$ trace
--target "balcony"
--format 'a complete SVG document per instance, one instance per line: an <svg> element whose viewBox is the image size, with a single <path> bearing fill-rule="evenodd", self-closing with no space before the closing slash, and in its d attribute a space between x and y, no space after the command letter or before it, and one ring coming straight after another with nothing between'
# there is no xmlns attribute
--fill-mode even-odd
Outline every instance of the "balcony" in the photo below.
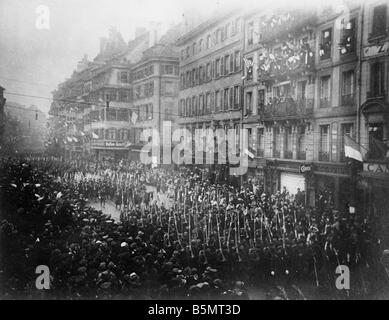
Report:
<svg viewBox="0 0 389 320"><path fill-rule="evenodd" d="M313 110L314 100L312 99L300 99L294 100L291 98L287 98L283 101L265 105L261 110L261 115L264 120L287 119L303 118L307 117L312 114Z"/></svg>
<svg viewBox="0 0 389 320"><path fill-rule="evenodd" d="M328 162L330 161L330 157L329 152L323 151L319 151L319 161Z"/></svg>
<svg viewBox="0 0 389 320"><path fill-rule="evenodd" d="M268 18L262 22L262 28L261 32L263 41L268 42L275 41L275 39L286 39L291 34L301 33L302 29L307 26L311 26L315 25L317 18L316 13L304 10L295 10L279 15L274 15Z"/></svg>
<svg viewBox="0 0 389 320"><path fill-rule="evenodd" d="M355 98L354 94L349 94L347 95L342 95L341 98L341 102L342 106L353 106L355 103Z"/></svg>
<svg viewBox="0 0 389 320"><path fill-rule="evenodd" d="M306 160L306 152L304 151L298 151L297 154L297 159L300 160Z"/></svg>

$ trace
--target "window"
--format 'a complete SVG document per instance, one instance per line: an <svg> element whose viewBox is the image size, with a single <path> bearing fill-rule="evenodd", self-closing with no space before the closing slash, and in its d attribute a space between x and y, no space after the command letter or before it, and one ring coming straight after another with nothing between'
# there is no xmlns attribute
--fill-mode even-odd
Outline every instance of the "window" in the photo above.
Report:
<svg viewBox="0 0 389 320"><path fill-rule="evenodd" d="M234 89L232 88L230 88L229 93L229 101L230 99L229 103L230 109L234 108Z"/></svg>
<svg viewBox="0 0 389 320"><path fill-rule="evenodd" d="M355 52L356 46L356 19L352 19L345 23L342 19L342 25L343 27L341 31L341 40L339 45L340 47L340 51L341 55L342 55Z"/></svg>
<svg viewBox="0 0 389 320"><path fill-rule="evenodd" d="M218 43L222 41L222 33L220 28L216 30L216 43Z"/></svg>
<svg viewBox="0 0 389 320"><path fill-rule="evenodd" d="M216 58L215 67L215 75L217 79L220 75L220 66L221 66L220 62L220 58L218 58L217 60Z"/></svg>
<svg viewBox="0 0 389 320"><path fill-rule="evenodd" d="M188 59L190 56L190 50L189 45L186 49L186 58Z"/></svg>
<svg viewBox="0 0 389 320"><path fill-rule="evenodd" d="M246 116L252 115L253 111L252 100L252 92L250 91L251 92L246 92Z"/></svg>
<svg viewBox="0 0 389 320"><path fill-rule="evenodd" d="M384 142L384 124L382 123L369 123L369 149L368 158L373 159L382 159L386 157L387 151L387 147L385 143Z"/></svg>
<svg viewBox="0 0 389 320"><path fill-rule="evenodd" d="M190 98L186 98L185 111L185 116L190 116Z"/></svg>
<svg viewBox="0 0 389 320"><path fill-rule="evenodd" d="M281 149L282 141L282 136L279 127L275 127L274 130L273 135L274 133L273 142L273 157L276 158L280 158Z"/></svg>
<svg viewBox="0 0 389 320"><path fill-rule="evenodd" d="M200 115L203 115L204 113L204 95L201 94L199 97L199 109Z"/></svg>
<svg viewBox="0 0 389 320"><path fill-rule="evenodd" d="M252 45L253 43L254 26L254 22L252 21L248 23L248 32L247 37L248 37L247 41L248 45Z"/></svg>
<svg viewBox="0 0 389 320"><path fill-rule="evenodd" d="M229 69L230 67L230 56L228 55L227 54L224 58L224 63L225 61L224 65L225 65L224 75L228 75L230 71Z"/></svg>
<svg viewBox="0 0 389 320"><path fill-rule="evenodd" d="M180 100L179 109L179 115L181 118L184 114L184 104L183 99Z"/></svg>
<svg viewBox="0 0 389 320"><path fill-rule="evenodd" d="M196 98L194 95L192 98L192 105L191 116L195 116L196 114Z"/></svg>
<svg viewBox="0 0 389 320"><path fill-rule="evenodd" d="M329 145L330 145L329 132L329 125L321 125L320 128L320 142L319 157L319 161L329 161L330 150Z"/></svg>
<svg viewBox="0 0 389 320"><path fill-rule="evenodd" d="M227 89L224 89L224 110L228 110L229 94L229 88L225 88Z"/></svg>
<svg viewBox="0 0 389 320"><path fill-rule="evenodd" d="M129 95L128 91L120 90L119 93L119 101L124 102L128 101Z"/></svg>
<svg viewBox="0 0 389 320"><path fill-rule="evenodd" d="M108 139L111 140L116 140L116 129L109 129L108 132Z"/></svg>
<svg viewBox="0 0 389 320"><path fill-rule="evenodd" d="M124 83L128 83L129 82L128 79L128 73L126 72L120 72L120 82Z"/></svg>
<svg viewBox="0 0 389 320"><path fill-rule="evenodd" d="M257 128L257 149L256 147L257 152L257 156L262 157L264 156L264 128Z"/></svg>
<svg viewBox="0 0 389 320"><path fill-rule="evenodd" d="M207 63L206 68L206 81L210 81L212 79L211 70L211 63Z"/></svg>
<svg viewBox="0 0 389 320"><path fill-rule="evenodd" d="M183 48L181 51L181 60L182 62L185 58L185 51Z"/></svg>
<svg viewBox="0 0 389 320"><path fill-rule="evenodd" d="M307 81L299 81L297 85L297 99L300 100L305 100L306 98L306 85Z"/></svg>
<svg viewBox="0 0 389 320"><path fill-rule="evenodd" d="M234 60L235 60L234 62L235 72L241 70L241 60L240 51L236 51L235 53Z"/></svg>
<svg viewBox="0 0 389 320"><path fill-rule="evenodd" d="M196 69L193 69L191 73L192 82L192 86L196 86Z"/></svg>
<svg viewBox="0 0 389 320"><path fill-rule="evenodd" d="M206 49L209 49L211 46L211 35L209 35L207 36Z"/></svg>
<svg viewBox="0 0 389 320"><path fill-rule="evenodd" d="M253 78L253 58L251 57L249 58L247 58L247 63L245 67L246 79L247 80L252 80Z"/></svg>
<svg viewBox="0 0 389 320"><path fill-rule="evenodd" d="M221 107L220 102L220 92L218 89L215 93L215 112L218 112L219 111L219 107Z"/></svg>
<svg viewBox="0 0 389 320"><path fill-rule="evenodd" d="M192 45L192 54L195 55L196 53L196 43L195 41Z"/></svg>
<svg viewBox="0 0 389 320"><path fill-rule="evenodd" d="M198 52L201 52L203 47L203 39L200 39L198 47Z"/></svg>
<svg viewBox="0 0 389 320"><path fill-rule="evenodd" d="M298 129L297 136L297 159L300 160L306 160L305 141L305 126L303 125L299 126L298 125L297 131Z"/></svg>
<svg viewBox="0 0 389 320"><path fill-rule="evenodd" d="M240 88L239 86L235 86L234 89L234 103L233 105L237 108L239 108L240 104Z"/></svg>
<svg viewBox="0 0 389 320"><path fill-rule="evenodd" d="M330 29L323 30L321 36L321 41L319 53L321 61L322 60L327 59L331 57L332 43L332 28L328 28Z"/></svg>
<svg viewBox="0 0 389 320"><path fill-rule="evenodd" d="M354 101L354 72L355 71L352 70L345 72L342 73L342 84L341 93L342 91L341 100L341 104L344 105L353 105Z"/></svg>
<svg viewBox="0 0 389 320"><path fill-rule="evenodd" d="M225 38L229 38L230 34L230 23L227 23L225 26L225 30L224 32Z"/></svg>
<svg viewBox="0 0 389 320"><path fill-rule="evenodd" d="M329 107L330 105L330 82L331 78L330 75L326 75L326 76L321 77L320 97L320 107Z"/></svg>
<svg viewBox="0 0 389 320"><path fill-rule="evenodd" d="M386 27L387 19L387 4L381 4L383 5L376 6L373 11L373 17L372 30L371 37L378 37L386 34L386 30L387 26Z"/></svg>
<svg viewBox="0 0 389 320"><path fill-rule="evenodd" d="M370 91L368 94L369 97L375 97L383 95L385 92L385 77L384 79L385 72L385 68L384 70L385 65L384 62L375 62L371 64L370 71Z"/></svg>
<svg viewBox="0 0 389 320"><path fill-rule="evenodd" d="M209 114L211 110L211 95L210 93L206 93L206 114Z"/></svg>
<svg viewBox="0 0 389 320"><path fill-rule="evenodd" d="M293 146L293 138L292 127L288 126L290 127L285 127L285 143L284 141L285 147L284 154L284 158L288 159L292 159L293 157L292 144Z"/></svg>
<svg viewBox="0 0 389 320"><path fill-rule="evenodd" d="M220 75L223 76L224 74L224 57L221 57L221 62L220 67L221 65L220 70Z"/></svg>
<svg viewBox="0 0 389 320"><path fill-rule="evenodd" d="M265 100L265 93L264 89L260 89L258 90L257 105L257 113L258 115L262 114L263 108L264 108Z"/></svg>

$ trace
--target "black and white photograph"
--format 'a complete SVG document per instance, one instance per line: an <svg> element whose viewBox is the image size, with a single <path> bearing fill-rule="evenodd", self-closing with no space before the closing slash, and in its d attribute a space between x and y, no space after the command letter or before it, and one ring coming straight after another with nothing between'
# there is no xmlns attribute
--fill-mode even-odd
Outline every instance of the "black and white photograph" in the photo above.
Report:
<svg viewBox="0 0 389 320"><path fill-rule="evenodd" d="M388 300L389 292L389 1L379 0L256 1L220 0L0 0L0 300L142 300L144 319L150 317L243 316L246 300ZM183 299L189 308L178 306Z"/></svg>

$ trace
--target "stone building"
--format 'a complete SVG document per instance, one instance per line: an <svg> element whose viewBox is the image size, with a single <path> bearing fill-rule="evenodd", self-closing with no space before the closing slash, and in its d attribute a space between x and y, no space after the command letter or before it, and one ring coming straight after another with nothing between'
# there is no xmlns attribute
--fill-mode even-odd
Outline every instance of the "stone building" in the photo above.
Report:
<svg viewBox="0 0 389 320"><path fill-rule="evenodd" d="M368 0L364 3L361 17L362 23L362 44L360 48L361 81L360 104L357 117L359 130L357 138L361 145L361 151L364 156L363 168L360 173L358 187L362 191L359 196L363 212L370 214L377 218L377 224L382 232L381 243L385 249L389 244L389 235L387 231L389 226L388 214L389 174L389 101L388 93L389 85L389 4L385 1Z"/></svg>
<svg viewBox="0 0 389 320"><path fill-rule="evenodd" d="M91 62L86 57L78 63L77 69L70 78L58 86L57 90L53 92L54 101L49 112L53 116L52 127L56 127L53 142L68 158L89 157L96 159L125 159L129 157L134 146L139 140L139 130L145 127L153 127L155 123L149 121L144 116L148 117L153 116L154 121L159 122L159 105L163 102L164 114L177 107L168 98L168 90L172 90L174 96L174 78L178 81L177 55L171 49L166 42L160 42L156 32L147 31L142 28L137 28L135 39L126 44L123 40L119 32L114 29L110 30L109 37L100 39L100 52ZM159 69L155 76L162 80L152 87L148 82L148 87L138 82L142 77L146 78L152 75L154 59L162 59L160 64L156 64L155 69L166 66L161 62L173 63L173 77L161 71L164 76L159 76ZM163 101L159 100L160 89L158 84L165 85L163 90L166 97ZM149 95L153 94L155 101L141 101L145 93ZM141 70L143 59L147 67ZM172 78L173 85L165 78ZM174 77L174 63L176 64ZM169 68L165 69L170 72Z"/></svg>
<svg viewBox="0 0 389 320"><path fill-rule="evenodd" d="M180 53L180 82L179 105L179 116L178 123L181 129L187 129L191 136L189 139L195 140L195 130L221 129L235 129L238 134L241 123L241 107L242 77L241 73L242 67L243 15L241 10L233 10L226 12L220 10L218 14L206 20L180 37L176 43ZM206 163L205 156L196 155L194 151L190 163ZM215 162L218 157L215 153Z"/></svg>
<svg viewBox="0 0 389 320"><path fill-rule="evenodd" d="M356 138L356 124L359 99L359 88L357 80L359 76L359 58L361 4L351 3L346 14L337 12L331 7L313 8L259 10L245 15L245 35L244 48L245 68L244 91L244 114L243 127L248 129L249 145L257 152L254 160L249 162L249 175L261 177L265 190L272 192L285 189L294 194L299 190L306 192L307 200L313 205L318 194L325 190L332 190L334 206L341 207L352 202L354 197L349 187L352 176L352 171L346 162L344 154L344 134Z"/></svg>

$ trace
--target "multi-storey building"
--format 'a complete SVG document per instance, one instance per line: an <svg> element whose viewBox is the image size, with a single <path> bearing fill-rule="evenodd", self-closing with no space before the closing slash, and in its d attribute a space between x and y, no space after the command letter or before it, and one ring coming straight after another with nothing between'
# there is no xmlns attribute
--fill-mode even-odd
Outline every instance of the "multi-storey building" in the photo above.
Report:
<svg viewBox="0 0 389 320"><path fill-rule="evenodd" d="M146 129L156 129L160 135L161 147L164 145L165 140L170 141L171 137L163 137L163 125L166 120L173 125L171 130L173 130L178 117L179 65L178 53L174 43L181 31L181 26L177 26L164 35L156 45L144 51L141 60L133 65L131 69L133 75L132 79L133 97L133 105L132 109L136 115L131 120L134 132L131 136L133 145L130 148L131 159L139 159L139 153L147 141L141 141L141 133Z"/></svg>
<svg viewBox="0 0 389 320"><path fill-rule="evenodd" d="M351 3L347 15L341 15L332 8L325 8L310 10L297 9L263 10L245 15L245 28L244 55L246 63L244 85L244 128L248 129L249 143L256 152L256 158L249 163L251 174L262 177L265 190L272 192L286 188L289 192L306 191L307 199L312 205L315 201L315 195L322 190L334 190L334 205L339 207L353 199L349 186L352 178L352 171L345 161L344 152L344 135L355 137L358 100L358 46L360 42L360 19L361 5Z"/></svg>
<svg viewBox="0 0 389 320"><path fill-rule="evenodd" d="M172 100L173 96L178 94L178 61L177 56L168 41L174 32L167 33L157 44L158 38L155 33L147 32L138 32L135 39L131 41L126 45L117 30L111 30L108 39L101 39L100 52L93 61L88 61L86 57L81 61L70 79L59 85L57 90L53 92L54 100L50 113L54 116L53 127L57 128L56 132L55 143L64 149L66 157L89 156L96 159L109 158L114 159L139 157L139 140L140 130L154 126L160 122L160 114L166 119L164 115L177 113L177 107Z"/></svg>
<svg viewBox="0 0 389 320"><path fill-rule="evenodd" d="M176 43L180 52L180 82L179 105L179 116L178 123L181 128L186 128L191 134L194 141L195 129L205 130L210 128L214 130L218 128L229 129L235 128L238 132L241 125L241 100L242 80L241 76L242 62L243 16L239 9L225 13L221 13L203 22L181 36ZM205 158L196 159L194 152L192 161L197 163L201 162L205 163Z"/></svg>
<svg viewBox="0 0 389 320"><path fill-rule="evenodd" d="M383 231L388 230L389 222L388 218L389 170L389 99L388 95L389 83L389 4L385 1L368 0L364 3L361 17L362 23L362 44L359 49L361 58L361 79L360 106L358 114L358 134L357 138L361 145L361 150L364 155L363 169L360 175L359 187L363 190L361 200L364 205L363 210L366 214L371 214L377 218L377 223ZM383 232L382 243L385 249L389 243L388 233Z"/></svg>

